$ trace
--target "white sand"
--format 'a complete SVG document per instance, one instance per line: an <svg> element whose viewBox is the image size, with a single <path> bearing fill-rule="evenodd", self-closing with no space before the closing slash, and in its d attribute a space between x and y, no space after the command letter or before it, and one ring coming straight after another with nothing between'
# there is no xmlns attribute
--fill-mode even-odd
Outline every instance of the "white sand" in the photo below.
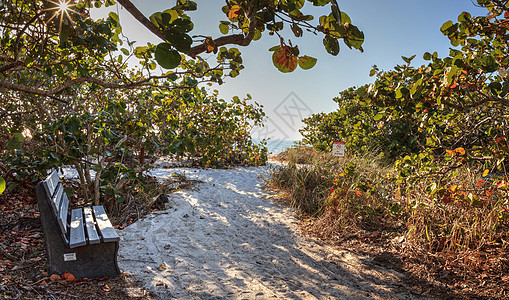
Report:
<svg viewBox="0 0 509 300"><path fill-rule="evenodd" d="M151 174L163 179L171 176L171 172L185 172L188 177L204 181L196 189L170 194L170 209L152 214L120 231L121 239L119 254L119 265L122 270L132 275L160 299L381 299L412 299L416 296L405 291L397 273L369 265L369 259L353 255L348 251L333 249L299 233L295 213L290 209L277 204L262 188L263 183L259 176L266 176L268 167L255 167L226 170L172 169L154 169Z"/></svg>

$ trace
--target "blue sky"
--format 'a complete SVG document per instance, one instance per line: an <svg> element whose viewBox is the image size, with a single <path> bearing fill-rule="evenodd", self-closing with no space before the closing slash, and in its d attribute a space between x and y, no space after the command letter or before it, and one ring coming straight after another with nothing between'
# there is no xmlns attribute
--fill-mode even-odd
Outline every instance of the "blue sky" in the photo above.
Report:
<svg viewBox="0 0 509 300"><path fill-rule="evenodd" d="M269 119L265 129L255 131L252 135L256 138L270 137L296 140L301 138L298 130L302 125L296 119L318 112L329 112L336 109L336 105L332 100L339 92L352 86L358 86L373 82L373 78L369 77L370 66L377 65L382 69L388 70L403 62L401 56L418 55L412 64L417 65L423 64L422 55L425 51L432 52L437 51L441 57L447 56L450 45L448 39L440 33L440 26L448 20L456 21L458 15L463 11L467 11L474 15L485 15L487 10L476 7L470 0L338 0L339 6L365 34L364 53L349 49L342 43L340 55L333 57L324 50L321 37L309 33L302 38L297 39L290 33L286 34L300 49L300 53L315 57L319 60L314 68L306 71L299 69L292 73L283 74L273 67L269 48L280 43L276 37L265 34L261 40L253 42L249 47L240 47L244 61L245 68L237 78L227 80L225 84L211 87L220 91L220 97L228 100L235 96L243 97L248 93L259 103L263 105ZM220 9L225 2L221 0L195 0L198 4L198 11L189 13L196 27L191 34L209 35L216 37L221 35L218 28L219 21L227 19ZM160 43L158 39L135 21L120 7L113 7L119 13L124 32L131 40L137 41L137 45L142 45L149 41L153 43ZM131 0L146 16L171 7L175 1L161 0L145 1L141 0ZM317 15L328 14L330 10L306 4L306 11ZM108 13L102 9L93 13L92 17L102 17Z"/></svg>

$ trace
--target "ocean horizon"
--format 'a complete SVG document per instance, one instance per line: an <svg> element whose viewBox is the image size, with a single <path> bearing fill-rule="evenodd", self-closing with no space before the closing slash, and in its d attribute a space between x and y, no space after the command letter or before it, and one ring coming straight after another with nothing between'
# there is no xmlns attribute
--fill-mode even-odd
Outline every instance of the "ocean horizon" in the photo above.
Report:
<svg viewBox="0 0 509 300"><path fill-rule="evenodd" d="M287 140L273 139L269 139L271 140L267 140L267 144L266 146L268 150L268 153L280 153L284 151L288 148L289 148L296 143L300 141L298 140ZM253 142L257 144L259 144L261 140L253 138Z"/></svg>

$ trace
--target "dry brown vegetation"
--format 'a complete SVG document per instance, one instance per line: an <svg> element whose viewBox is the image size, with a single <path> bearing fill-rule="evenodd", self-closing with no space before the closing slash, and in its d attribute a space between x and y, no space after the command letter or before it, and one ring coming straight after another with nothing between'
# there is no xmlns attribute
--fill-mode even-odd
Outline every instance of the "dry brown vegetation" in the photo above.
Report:
<svg viewBox="0 0 509 300"><path fill-rule="evenodd" d="M475 173L475 168L463 166L454 180L438 191L428 188L436 178L423 178L417 181L407 182L401 180L394 169L371 157L350 157L343 159L333 157L328 153L321 153L306 147L289 149L278 158L285 161L286 165L274 169L267 183L267 187L279 190L282 194L282 200L298 209L301 215L303 229L325 240L347 247L365 250L378 257L389 255L398 257L383 261L439 287L447 287L462 297L506 299L509 295L509 261L507 257L509 246L509 205L507 185L503 186L499 181L490 183L479 179L481 175ZM400 261L397 267L395 261Z"/></svg>

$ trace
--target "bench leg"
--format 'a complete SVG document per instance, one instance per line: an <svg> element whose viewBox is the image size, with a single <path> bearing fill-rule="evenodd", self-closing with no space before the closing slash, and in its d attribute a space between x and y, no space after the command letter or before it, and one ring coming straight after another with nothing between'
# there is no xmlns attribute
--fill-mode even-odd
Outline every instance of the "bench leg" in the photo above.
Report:
<svg viewBox="0 0 509 300"><path fill-rule="evenodd" d="M72 274L77 278L86 278L90 279L110 277L116 276L120 274L117 262L117 257L119 242L110 242L83 246L71 249L67 245L60 231L56 219L53 215L52 208L46 198L45 190L42 184L38 184L36 190L40 215L45 241L48 263L48 272L51 274L56 274L60 275L67 271Z"/></svg>

